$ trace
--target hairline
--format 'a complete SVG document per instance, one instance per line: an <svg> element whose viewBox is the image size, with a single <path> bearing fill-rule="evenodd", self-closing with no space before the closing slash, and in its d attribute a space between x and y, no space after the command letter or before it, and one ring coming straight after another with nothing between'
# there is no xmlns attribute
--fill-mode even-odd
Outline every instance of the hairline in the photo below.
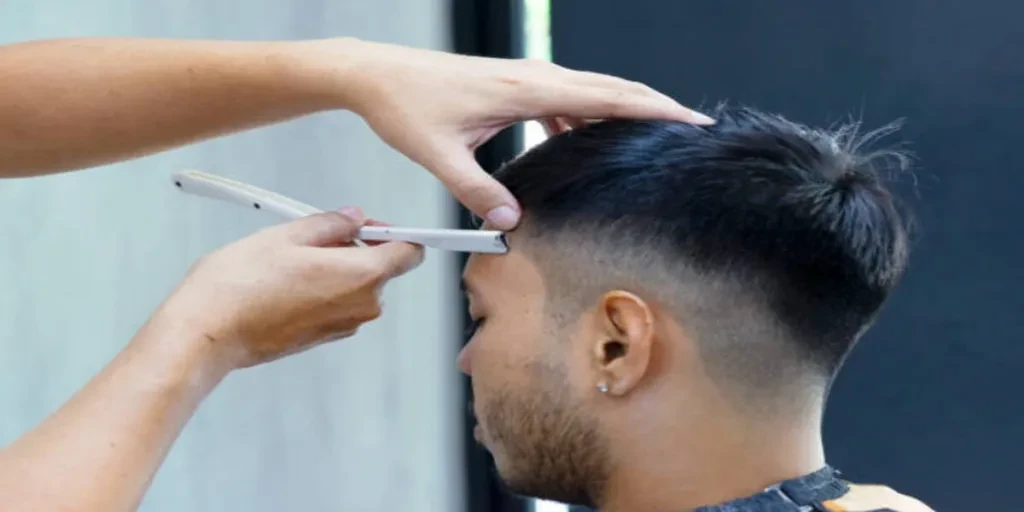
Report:
<svg viewBox="0 0 1024 512"><path fill-rule="evenodd" d="M721 273L711 275L697 271L683 262L672 264L666 261L665 249L649 246L618 251L595 238L603 229L590 225L591 232L580 236L581 231L563 234L564 229L542 234L527 216L516 231L516 249L522 250L541 276L544 286L542 312L558 328L564 328L576 321L582 313L595 306L602 295L613 290L628 291L664 307L674 321L686 327L708 372L718 383L740 399L756 406L789 407L802 405L793 402L794 394L809 391L817 397L820 389L828 386L831 378L800 354L801 347L788 328L775 318L762 291L735 277ZM612 266L587 256L610 256L629 263ZM647 257L639 264L630 258L638 253ZM741 376L759 373L749 381ZM774 361L763 361L760 356L772 357ZM675 277L665 280L666 273ZM781 399L788 403L776 404Z"/></svg>

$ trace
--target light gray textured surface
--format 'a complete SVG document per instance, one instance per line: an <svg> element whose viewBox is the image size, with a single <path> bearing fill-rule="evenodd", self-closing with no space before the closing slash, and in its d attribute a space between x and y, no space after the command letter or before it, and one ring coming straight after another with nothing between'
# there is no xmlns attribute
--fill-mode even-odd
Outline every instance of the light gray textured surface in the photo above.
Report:
<svg viewBox="0 0 1024 512"><path fill-rule="evenodd" d="M78 174L0 182L0 361L0 443L6 444L49 414L105 364L126 342L198 255L274 222L258 213L181 195L168 183L168 172L191 167L250 182L326 209L353 203L396 225L453 226L453 209L445 191L428 175L380 142L359 119L348 113L331 113ZM462 509L459 381L456 370L455 260L449 255L430 251L424 265L386 290L384 318L362 330L356 338L232 376L205 402L169 456L141 509L148 511L453 511ZM233 39L291 39L347 35L430 48L447 46L447 2L440 0L246 0L100 0L69 2L56 0L9 0L0 3L0 43L64 36L140 36Z"/></svg>

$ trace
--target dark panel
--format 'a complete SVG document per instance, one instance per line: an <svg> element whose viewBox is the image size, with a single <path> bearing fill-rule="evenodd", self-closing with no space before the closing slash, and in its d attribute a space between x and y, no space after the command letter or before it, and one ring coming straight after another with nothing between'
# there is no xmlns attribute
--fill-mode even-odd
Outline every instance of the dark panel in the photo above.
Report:
<svg viewBox="0 0 1024 512"><path fill-rule="evenodd" d="M899 189L915 211L919 227L909 274L878 323L851 358L836 385L826 417L825 434L830 461L856 481L881 481L926 500L939 510L1016 509L1013 483L1024 471L1024 408L1018 394L1024 387L1024 294L1020 290L1024 237L1018 219L1024 219L1024 177L1019 156L1024 98L1024 4L1010 0L890 0L886 2L757 1L557 0L552 7L553 53L561 65L613 73L648 83L691 105L728 100L782 113L795 120L823 126L857 116L871 129L902 117L907 123L891 142L909 141L919 168Z"/></svg>
<svg viewBox="0 0 1024 512"><path fill-rule="evenodd" d="M524 24L521 0L452 0L454 49L457 53L489 57L520 58L524 56L523 45ZM464 424L467 512L528 512L529 502L506 492L497 478L491 456L475 440L472 431L475 422L467 406L464 418ZM486 169L494 169L520 152L522 143L521 129L517 127L506 130L478 149L476 154L478 162ZM469 212L459 205L458 213L459 227L466 229L476 229ZM469 379L464 377L464 394L467 404L472 400L472 391ZM467 309L464 299L460 299L459 307L463 314L463 324L468 328L470 320L465 313ZM459 273L465 263L465 256L458 258ZM460 346L468 340L460 339Z"/></svg>

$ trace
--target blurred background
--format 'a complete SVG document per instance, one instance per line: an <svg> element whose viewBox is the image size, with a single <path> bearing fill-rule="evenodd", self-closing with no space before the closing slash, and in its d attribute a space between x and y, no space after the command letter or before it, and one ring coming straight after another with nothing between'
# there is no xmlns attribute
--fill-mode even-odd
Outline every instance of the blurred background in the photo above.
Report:
<svg viewBox="0 0 1024 512"><path fill-rule="evenodd" d="M688 104L745 103L816 126L860 118L868 130L902 118L906 125L891 139L916 155L916 169L897 190L916 212L918 228L909 275L837 381L824 425L829 460L857 482L884 482L941 510L1016 510L1015 479L1024 472L1024 407L1019 406L1024 362L1024 297L1020 292L1024 177L1018 152L1024 101L1024 4L1010 0L890 0L886 2L614 0L9 0L0 3L0 43L67 36L124 36L266 40L348 36L476 55L536 58L642 81ZM52 412L114 356L199 255L269 224L275 220L214 202L188 200L169 186L168 173L188 167L243 180L327 209L353 203L396 225L466 227L469 220L436 181L378 140L355 115L333 112L83 173L0 183L0 425L0 444L8 443ZM457 286L460 258L435 251L421 268L389 287L385 315L353 339L233 376L209 398L176 444L142 506L143 511L286 510L528 512L567 511L563 505L515 498L503 492L467 427L468 386L454 365L466 320ZM544 138L538 125L510 129L478 151L480 162L491 169Z"/></svg>

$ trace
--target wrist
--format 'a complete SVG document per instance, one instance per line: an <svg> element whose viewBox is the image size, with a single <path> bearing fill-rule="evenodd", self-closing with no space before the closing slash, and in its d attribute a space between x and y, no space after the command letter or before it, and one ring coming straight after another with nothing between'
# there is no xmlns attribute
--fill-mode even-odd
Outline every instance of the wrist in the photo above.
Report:
<svg viewBox="0 0 1024 512"><path fill-rule="evenodd" d="M131 348L142 360L151 362L151 374L158 382L204 396L211 391L236 367L224 348L225 343L219 343L214 334L208 331L199 317L166 302L147 322L132 341Z"/></svg>
<svg viewBox="0 0 1024 512"><path fill-rule="evenodd" d="M370 43L351 37L335 38L281 43L286 71L290 78L291 83L296 84L303 94L317 101L324 110L348 110L359 113L360 105L366 102L366 97L373 87L369 82L372 75L367 57L371 49Z"/></svg>

